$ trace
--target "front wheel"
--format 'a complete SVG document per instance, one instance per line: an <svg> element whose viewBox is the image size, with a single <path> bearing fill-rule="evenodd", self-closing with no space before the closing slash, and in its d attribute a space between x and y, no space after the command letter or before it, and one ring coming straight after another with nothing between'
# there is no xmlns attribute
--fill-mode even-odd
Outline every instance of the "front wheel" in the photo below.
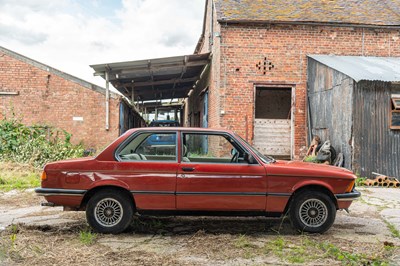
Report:
<svg viewBox="0 0 400 266"><path fill-rule="evenodd" d="M322 233L328 230L332 225L335 219L336 215L336 207L332 200L329 196L324 193L317 191L304 191L294 197L290 211L290 218L293 226L298 230L313 233Z"/></svg>
<svg viewBox="0 0 400 266"><path fill-rule="evenodd" d="M89 225L96 231L102 233L111 233L115 234L120 233L127 229L132 221L134 210L133 204L131 199L123 194L112 190L105 190L97 193L89 200L86 210L86 215Z"/></svg>

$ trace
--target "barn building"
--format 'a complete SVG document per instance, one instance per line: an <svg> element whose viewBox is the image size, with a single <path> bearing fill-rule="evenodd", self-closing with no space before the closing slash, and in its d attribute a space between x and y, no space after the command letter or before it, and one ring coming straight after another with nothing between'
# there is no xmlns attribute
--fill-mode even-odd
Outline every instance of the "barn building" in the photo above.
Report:
<svg viewBox="0 0 400 266"><path fill-rule="evenodd" d="M141 126L143 121L137 113L133 111L128 102L115 93L110 93L109 100L107 104L105 89L26 57L0 46L0 119L15 117L28 125L44 125L65 130L72 134L71 142L76 143L81 143L87 148L101 149L119 136L120 132L127 128ZM108 116L105 110L108 105Z"/></svg>
<svg viewBox="0 0 400 266"><path fill-rule="evenodd" d="M211 63L186 102L187 125L196 126L222 127L232 129L251 142L263 153L288 158L302 158L307 149L307 79L308 61L307 56L312 54L393 57L400 56L400 22L399 18L400 6L393 1L362 0L358 1L337 0L331 1L312 0L302 1L290 1L283 5L279 1L267 0L260 1L246 0L207 0L204 18L203 32L195 50L196 54L211 53Z"/></svg>
<svg viewBox="0 0 400 266"><path fill-rule="evenodd" d="M334 148L345 155L346 166L361 173L381 169L377 164L367 169L365 165L370 163L356 154L371 152L362 150L368 148L360 141L355 144L343 145L357 139L355 132L343 130L342 135L332 135L342 125L338 124L328 132L321 132L326 125L316 125L317 115L313 114L320 106L309 107L315 103L308 102L308 93L313 93L307 76L311 74L309 55L325 55L384 58L400 56L400 5L392 1L362 0L358 1L336 0L331 1L311 0L290 1L283 5L279 1L267 0L258 1L248 0L206 0L202 32L193 55L94 65L95 74L102 76L146 114L150 108L167 108L166 99L181 98L176 107L181 114L181 124L187 126L221 128L234 130L263 153L286 159L302 159L307 150L309 142L318 129L323 138L342 138L334 141ZM357 101L363 98L355 93L364 93L359 87L364 82L353 78L353 95L346 95L346 91L334 90L341 97ZM350 113L354 120L343 126L350 128L360 126L357 113L365 107L359 103ZM393 88L394 80L385 85L386 103L390 102L389 87ZM391 128L390 135L386 140L398 138L396 129ZM394 110L392 117L396 122L398 112ZM338 110L332 110L337 116L342 113ZM391 148L387 153L396 152L396 148ZM315 77L321 78L319 73L313 73ZM381 172L385 174L396 173L392 171ZM366 121L377 117L362 118ZM376 127L381 122L376 120ZM346 72L342 75L352 76Z"/></svg>

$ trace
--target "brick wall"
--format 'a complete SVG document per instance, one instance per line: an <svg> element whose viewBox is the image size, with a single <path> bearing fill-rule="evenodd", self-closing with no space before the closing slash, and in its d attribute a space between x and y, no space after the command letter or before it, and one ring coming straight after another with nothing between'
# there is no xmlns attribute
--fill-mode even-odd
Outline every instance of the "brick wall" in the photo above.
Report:
<svg viewBox="0 0 400 266"><path fill-rule="evenodd" d="M110 131L105 131L105 95L99 92L55 73L55 72L42 69L43 65L34 61L32 64L20 60L0 50L0 92L19 92L19 95L13 96L0 95L0 119L7 117L12 117L12 113L24 123L29 125L36 124L47 125L65 130L73 135L71 139L73 143L78 143L82 141L85 147L92 147L98 149L104 147L118 136L119 101L116 97L110 98ZM82 117L84 121L74 121L72 117Z"/></svg>
<svg viewBox="0 0 400 266"><path fill-rule="evenodd" d="M210 33L210 20L211 1L209 1L206 18L205 37L201 53L211 51L213 55L212 64L212 73L210 83L210 100L209 121L210 127L221 127L232 129L251 142L253 138L254 101L255 85L286 85L291 86L295 89L294 106L294 149L295 157L299 158L306 150L306 106L307 54L323 54L369 56L400 56L399 30L343 27L295 25L278 25L222 24L214 25L214 33ZM266 58L274 66L271 70L267 69L264 74L263 68L259 69L255 66ZM208 36L213 36L213 45L208 45Z"/></svg>

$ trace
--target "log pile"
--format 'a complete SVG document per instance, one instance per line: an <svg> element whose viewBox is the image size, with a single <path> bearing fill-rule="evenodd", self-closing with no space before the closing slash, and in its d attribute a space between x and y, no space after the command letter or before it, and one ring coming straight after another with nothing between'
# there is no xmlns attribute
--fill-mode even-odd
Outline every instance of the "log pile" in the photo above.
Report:
<svg viewBox="0 0 400 266"><path fill-rule="evenodd" d="M364 185L367 186L378 186L385 187L400 188L400 184L399 180L394 177L390 177L380 174L376 173L372 173L377 176L373 179L368 179L364 181Z"/></svg>

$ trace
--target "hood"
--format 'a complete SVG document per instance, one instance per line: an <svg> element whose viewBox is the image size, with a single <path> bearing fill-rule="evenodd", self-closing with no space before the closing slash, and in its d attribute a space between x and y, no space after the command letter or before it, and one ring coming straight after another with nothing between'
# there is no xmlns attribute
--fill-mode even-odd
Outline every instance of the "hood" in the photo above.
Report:
<svg viewBox="0 0 400 266"><path fill-rule="evenodd" d="M356 178L352 171L344 168L329 165L312 163L305 162L299 161L279 161L279 160L267 166L267 171L268 175L278 174L281 175L307 176L314 177L333 177L344 178L342 177L349 178Z"/></svg>

